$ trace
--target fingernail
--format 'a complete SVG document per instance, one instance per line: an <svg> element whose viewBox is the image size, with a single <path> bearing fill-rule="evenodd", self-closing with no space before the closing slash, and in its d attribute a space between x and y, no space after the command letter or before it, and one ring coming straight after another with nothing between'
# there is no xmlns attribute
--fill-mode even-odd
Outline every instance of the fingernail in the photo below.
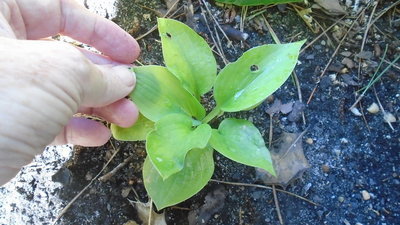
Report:
<svg viewBox="0 0 400 225"><path fill-rule="evenodd" d="M114 69L116 74L120 77L121 81L127 86L130 87L134 85L135 83L135 76L134 72L129 69L128 66L117 66L112 69Z"/></svg>

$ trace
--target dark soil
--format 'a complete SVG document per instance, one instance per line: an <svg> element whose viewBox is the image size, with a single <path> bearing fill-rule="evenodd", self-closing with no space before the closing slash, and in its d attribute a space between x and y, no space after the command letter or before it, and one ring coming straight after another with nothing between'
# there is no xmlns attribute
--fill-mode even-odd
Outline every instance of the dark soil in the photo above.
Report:
<svg viewBox="0 0 400 225"><path fill-rule="evenodd" d="M339 43L333 36L331 31L326 32L332 42L324 36L301 54L298 65L295 70L299 80L305 108L305 124L301 119L294 121L284 114L278 114L273 117L273 141L278 140L282 132L299 133L308 128L303 137L304 153L311 166L302 177L293 181L285 190L313 201L317 206L296 197L281 192L277 193L284 224L400 224L400 143L399 122L392 123L394 130L384 121L382 113L372 114L365 109L379 98L384 109L399 119L400 113L400 69L392 67L375 85L376 97L372 87L358 105L364 116L356 116L348 109L356 100L355 91L366 85L381 59L376 54L378 45L382 51L388 45L388 52L384 59L390 62L400 53L399 7L390 10L378 19L368 34L364 50L373 53L371 58L361 60L362 68L358 77L358 61L354 55L359 53L366 25L374 6L360 5L366 8L364 15L331 62L340 69L330 68L321 79L319 77ZM130 155L134 155L134 160L124 167L107 182L95 181L90 187L72 206L61 219L60 224L123 224L132 220L141 223L136 210L126 199L148 201L142 180L141 169L145 154L143 143L110 141L120 151L104 171L108 172L122 162ZM279 224L272 191L259 188L211 182L194 197L174 207L165 209L167 224L189 225L188 215L204 206L206 196L218 199L203 224L246 225ZM67 203L101 170L115 150L110 143L103 147L95 149L79 149L66 168L73 180L66 184L60 195ZM118 16L114 20L136 38L156 25L155 12L141 7L144 5L153 9L165 8L163 2L152 0L120 0ZM282 42L286 42L307 39L307 44L320 34L312 33L295 11L289 6L282 12L275 7L267 8L267 19ZM215 153L216 166L213 180L257 184L263 184L256 175L254 168L241 165ZM228 60L233 61L239 57L243 51L261 44L274 43L268 31L261 33L247 23L244 30L250 35L242 49L240 42L234 40L234 48L225 47L224 51ZM141 63L162 65L162 55L158 35L156 31L138 41L142 48ZM266 111L274 102L270 98L256 109L232 115L254 121L268 143L270 118ZM285 103L299 100L298 91L290 78L272 97ZM341 16L331 16L315 9L314 17L325 29ZM343 71L342 52L350 52L356 66ZM228 9L211 4L211 9L218 19L222 20L223 12ZM355 20L355 16L347 15L345 22L339 23L336 29L347 29L349 24ZM394 3L396 1L380 1L375 16ZM197 27L211 44L211 35L200 22ZM317 88L310 103L305 103L318 83ZM363 200L362 191L370 193L370 200ZM353 79L358 86L348 80L344 74ZM241 12L240 7L235 7L237 14ZM197 1L193 1L195 8L199 5ZM250 7L249 12L258 8ZM185 22L184 17L176 18Z"/></svg>

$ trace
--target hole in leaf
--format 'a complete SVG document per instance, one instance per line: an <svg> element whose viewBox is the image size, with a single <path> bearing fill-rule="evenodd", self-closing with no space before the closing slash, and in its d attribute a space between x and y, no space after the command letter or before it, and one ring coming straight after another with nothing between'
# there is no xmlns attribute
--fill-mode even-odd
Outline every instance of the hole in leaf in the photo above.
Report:
<svg viewBox="0 0 400 225"><path fill-rule="evenodd" d="M166 34L168 38L171 38L173 36L171 34L167 32Z"/></svg>
<svg viewBox="0 0 400 225"><path fill-rule="evenodd" d="M250 68L251 72L257 72L259 69L257 65L251 65Z"/></svg>

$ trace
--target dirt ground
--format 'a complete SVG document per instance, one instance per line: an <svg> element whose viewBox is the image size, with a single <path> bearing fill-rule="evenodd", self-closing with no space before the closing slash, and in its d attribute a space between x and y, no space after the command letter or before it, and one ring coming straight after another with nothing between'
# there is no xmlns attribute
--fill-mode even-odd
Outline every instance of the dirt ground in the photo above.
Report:
<svg viewBox="0 0 400 225"><path fill-rule="evenodd" d="M228 47L222 33L218 31L226 59L231 62L237 59L246 49L263 44L275 42L266 24L266 20L282 43L306 39L310 46L302 52L295 70L301 92L301 99L294 79L290 79L271 97L254 110L232 115L253 121L263 134L264 140L268 143L272 124L272 145L278 143L283 133L303 133L302 146L310 167L302 176L298 176L284 189L294 195L277 191L277 202L271 190L253 186L246 186L237 183L265 185L254 168L238 164L216 153L214 157L216 164L213 180L194 197L174 207L163 210L168 225L204 224L223 225L249 225L280 224L279 211L283 222L288 225L313 224L378 224L383 225L400 224L400 135L399 131L400 101L400 62L396 63L369 89L356 107L361 115L349 110L357 98L354 92L366 86L383 58L382 71L400 54L400 3L395 1L381 0L376 8L372 1L355 1L340 1L346 14L313 8L310 24L316 32L311 29L296 11L307 6L300 4L265 8L265 12L244 23L244 31L250 36L243 42L232 39L233 47ZM64 187L59 194L66 204L92 180L109 160L115 151L119 150L101 175L108 172L132 155L131 161L106 181L94 180L88 189L72 205L61 218L58 224L134 224L143 224L137 212L127 199L147 202L147 196L142 182L141 167L146 154L143 143L110 141L105 147L95 149L78 148L73 158L57 176L63 177ZM117 17L113 20L137 38L155 26L157 13L166 13L165 2L158 0L121 0L118 4ZM208 31L203 20L195 20L205 6L193 0L194 12L193 18L182 10L188 3L179 3L175 18L184 22L194 18L195 28L212 46L215 24L206 11L207 21L213 32ZM163 65L158 32L154 31L138 41L142 48L141 63ZM241 8L218 6L212 2L208 6L212 15L222 24L226 23L233 28L239 28L240 18L244 16ZM267 113L277 99L284 103L303 101L299 110L293 114L276 113L272 118ZM390 125L384 119L382 108L398 120ZM372 103L381 104L379 112L371 113L367 109ZM259 12L264 7L248 7L247 17ZM237 184L225 184L216 181L233 182ZM218 56L220 66L223 60ZM326 35L318 36L326 30ZM385 46L389 46L385 56ZM369 31L364 39L367 27ZM327 29L336 22L332 29Z"/></svg>

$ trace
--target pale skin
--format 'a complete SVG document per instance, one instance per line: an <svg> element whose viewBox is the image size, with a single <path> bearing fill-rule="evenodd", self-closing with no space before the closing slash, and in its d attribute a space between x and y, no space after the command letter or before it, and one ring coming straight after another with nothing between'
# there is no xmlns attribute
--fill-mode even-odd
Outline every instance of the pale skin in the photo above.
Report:
<svg viewBox="0 0 400 225"><path fill-rule="evenodd" d="M46 145L68 143L86 146L99 146L104 144L110 139L110 130L101 123L80 117L73 117L77 112L95 115L123 127L131 126L137 119L138 111L134 103L124 98L133 90L135 83L135 75L127 68L139 55L139 46L133 38L112 22L91 13L72 0L1 0L0 5L0 163L0 186L7 182L17 174L21 167L31 162L34 156L42 152ZM42 39L57 34L63 34L94 47L103 53L102 55L91 53L65 43Z"/></svg>

